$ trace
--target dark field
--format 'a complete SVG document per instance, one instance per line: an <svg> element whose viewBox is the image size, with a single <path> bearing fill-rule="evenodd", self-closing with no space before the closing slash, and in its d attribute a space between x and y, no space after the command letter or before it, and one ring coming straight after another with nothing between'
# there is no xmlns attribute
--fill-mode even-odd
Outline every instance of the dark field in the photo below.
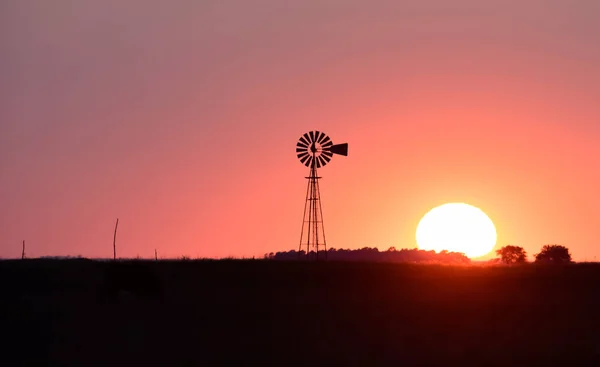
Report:
<svg viewBox="0 0 600 367"><path fill-rule="evenodd" d="M85 260L26 260L0 262L2 355L3 365L119 366L180 365L339 365L391 365L522 366L575 365L600 366L600 266L592 264L551 267L486 268L366 263L317 263L262 261L134 261L115 264Z"/></svg>

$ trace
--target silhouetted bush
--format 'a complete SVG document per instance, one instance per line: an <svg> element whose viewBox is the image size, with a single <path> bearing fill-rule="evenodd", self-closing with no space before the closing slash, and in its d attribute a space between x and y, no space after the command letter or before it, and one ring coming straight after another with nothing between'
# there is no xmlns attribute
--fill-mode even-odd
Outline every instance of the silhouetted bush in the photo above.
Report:
<svg viewBox="0 0 600 367"><path fill-rule="evenodd" d="M572 258L569 250L567 247L560 245L544 245L539 253L535 255L535 263L560 264L566 264L571 262Z"/></svg>

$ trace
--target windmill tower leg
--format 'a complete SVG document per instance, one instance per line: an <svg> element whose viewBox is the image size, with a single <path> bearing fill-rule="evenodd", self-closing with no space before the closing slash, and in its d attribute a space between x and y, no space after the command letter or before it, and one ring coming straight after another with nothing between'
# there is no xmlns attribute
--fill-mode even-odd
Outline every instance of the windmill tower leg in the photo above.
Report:
<svg viewBox="0 0 600 367"><path fill-rule="evenodd" d="M307 213L309 213L311 208L310 203L311 183L309 180L307 187L305 203L303 214L303 219L300 239L299 250L299 254L303 250L304 244L304 240L308 240L310 233L310 226L307 226L307 221L311 217L307 218ZM309 228L308 231L309 232L307 236L304 236L305 228ZM307 245L306 257L308 260L308 253L309 255L308 247L308 243ZM308 212L307 211L308 208Z"/></svg>
<svg viewBox="0 0 600 367"><path fill-rule="evenodd" d="M313 243L315 255L315 259L318 260L319 256L319 239L320 241L319 232L319 220L318 216L319 208L319 204L317 192L318 182L316 171L314 168L314 174L312 178L312 201L313 205L312 209L312 221L314 237L314 241Z"/></svg>
<svg viewBox="0 0 600 367"><path fill-rule="evenodd" d="M315 210L315 218L317 218L317 223L320 227L322 238L320 245L323 248L325 260L327 260L327 250L323 218L321 202L319 185L318 178L317 178L314 185L315 187L315 200L318 207L318 212L316 207ZM319 243L319 239L317 239L317 243Z"/></svg>

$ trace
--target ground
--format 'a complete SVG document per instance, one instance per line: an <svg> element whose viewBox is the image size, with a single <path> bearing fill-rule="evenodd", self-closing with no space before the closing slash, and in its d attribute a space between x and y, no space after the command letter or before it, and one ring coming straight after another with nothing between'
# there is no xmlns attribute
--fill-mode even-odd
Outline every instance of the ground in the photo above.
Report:
<svg viewBox="0 0 600 367"><path fill-rule="evenodd" d="M0 275L3 346L2 358L10 365L110 366L187 365L294 365L416 365L497 366L600 365L600 265L586 264L564 266L482 267L340 262L315 263L275 261L136 261L116 263L81 260L22 260L0 262Z"/></svg>

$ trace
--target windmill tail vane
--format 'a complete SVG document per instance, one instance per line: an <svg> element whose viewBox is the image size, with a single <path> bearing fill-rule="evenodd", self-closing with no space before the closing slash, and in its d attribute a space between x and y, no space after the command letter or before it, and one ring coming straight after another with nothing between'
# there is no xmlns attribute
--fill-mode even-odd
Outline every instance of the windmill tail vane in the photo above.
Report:
<svg viewBox="0 0 600 367"><path fill-rule="evenodd" d="M330 162L334 155L348 156L348 143L334 144L332 140L325 133L318 131L311 131L302 135L299 139L296 145L296 154L301 163L310 168L310 174L307 178L308 182L300 242L299 251L301 254L304 249L307 259L312 257L318 261L320 249L324 250L325 259L327 255L327 248L326 244L321 203L319 183L320 178L317 174L317 169L323 167Z"/></svg>

